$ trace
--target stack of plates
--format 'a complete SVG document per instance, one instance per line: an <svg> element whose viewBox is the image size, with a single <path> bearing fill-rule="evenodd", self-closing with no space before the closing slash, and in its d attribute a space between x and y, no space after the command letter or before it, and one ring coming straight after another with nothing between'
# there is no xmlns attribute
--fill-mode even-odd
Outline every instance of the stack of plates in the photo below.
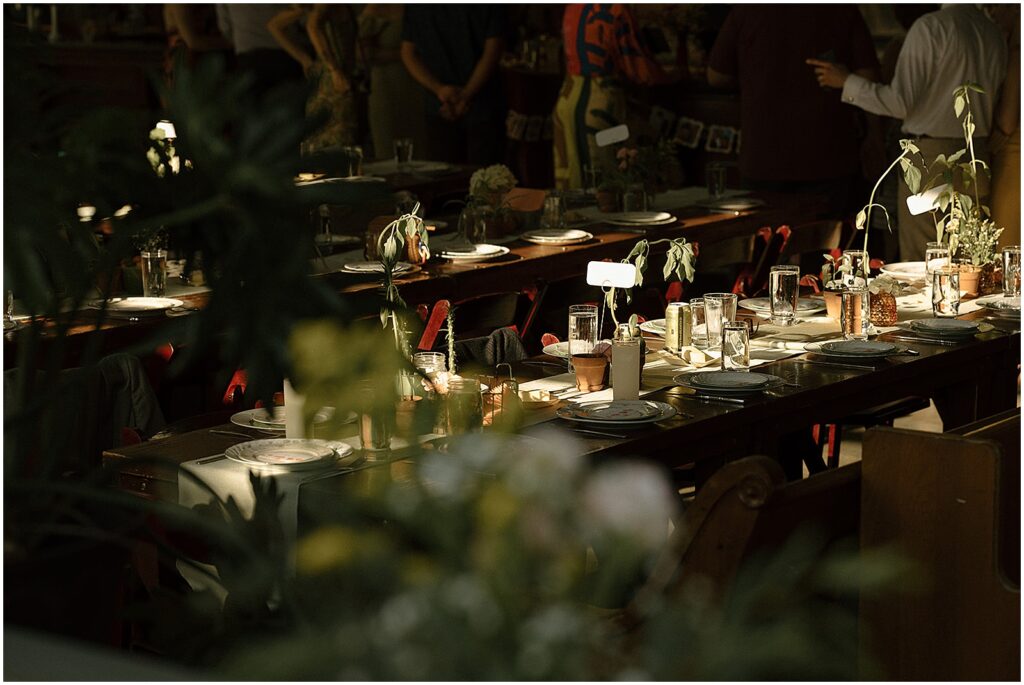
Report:
<svg viewBox="0 0 1024 685"><path fill-rule="evenodd" d="M245 427L254 428L265 431L285 432L285 408L281 406L276 406L272 413L263 408L258 408L242 411L232 415L230 420L233 424ZM325 423L333 417L335 410L331 407L324 407L314 415L314 425L320 425ZM346 423L355 419L355 414L353 413L345 419Z"/></svg>
<svg viewBox="0 0 1024 685"><path fill-rule="evenodd" d="M887 342L866 340L845 340L843 341L833 341L821 343L813 343L806 346L808 351L820 353L828 357L833 357L851 359L879 359L900 354L904 351L899 345Z"/></svg>
<svg viewBox="0 0 1024 685"><path fill-rule="evenodd" d="M677 218L671 214L666 212L620 212L608 214L602 217L606 223L618 226L637 227L658 226L672 224L676 222Z"/></svg>
<svg viewBox="0 0 1024 685"><path fill-rule="evenodd" d="M255 440L234 445L225 450L225 457L250 467L298 470L345 466L351 465L359 459L350 445L342 442L313 439L298 439L277 438L273 439Z"/></svg>
<svg viewBox="0 0 1024 685"><path fill-rule="evenodd" d="M664 337L666 332L666 320L663 318L659 319L649 320L639 324L640 330L645 332Z"/></svg>
<svg viewBox="0 0 1024 685"><path fill-rule="evenodd" d="M359 262L348 262L341 267L341 271L351 273L378 273L383 274L384 270L384 266L382 262L378 261L361 261ZM404 262L398 262L393 270L393 274L400 274L411 271L414 265Z"/></svg>
<svg viewBox="0 0 1024 685"><path fill-rule="evenodd" d="M926 319L913 320L909 322L910 328L917 333L954 339L969 339L979 332L980 322L948 318L930 318Z"/></svg>
<svg viewBox="0 0 1024 685"><path fill-rule="evenodd" d="M543 229L526 232L521 236L524 241L542 245L558 246L579 244L593 239L593 235L586 231L575 229Z"/></svg>
<svg viewBox="0 0 1024 685"><path fill-rule="evenodd" d="M899 262L883 265L880 272L897 280L907 282L911 284L921 285L925 284L927 273L925 261L911 261L909 262Z"/></svg>
<svg viewBox="0 0 1024 685"><path fill-rule="evenodd" d="M169 298L145 297L128 297L108 300L106 303L108 315L113 318L130 318L161 317L169 310L177 307L181 307L185 304L180 300ZM92 308L99 309L104 305L101 300L88 305Z"/></svg>
<svg viewBox="0 0 1024 685"><path fill-rule="evenodd" d="M709 371L705 372L691 372L677 376L673 379L675 383L697 391L722 395L748 395L761 393L765 390L780 386L784 381L780 378L772 375L759 373L738 371Z"/></svg>
<svg viewBox="0 0 1024 685"><path fill-rule="evenodd" d="M822 311L826 309L823 298L799 298L797 306L797 316L805 316ZM769 298L752 298L740 300L738 306L749 310L759 314L770 314L770 303Z"/></svg>
<svg viewBox="0 0 1024 685"><path fill-rule="evenodd" d="M616 426L624 427L651 423L672 417L677 413L674 407L662 402L650 401L612 400L610 401L599 401L583 402L560 408L555 413L561 418L595 425Z"/></svg>
<svg viewBox="0 0 1024 685"><path fill-rule="evenodd" d="M979 306L1000 316L1019 319L1021 315L1021 301L1020 297L1005 297L1001 295L993 295L977 299L976 301Z"/></svg>
<svg viewBox="0 0 1024 685"><path fill-rule="evenodd" d="M483 261L496 258L507 254L510 252L509 248L503 246L488 244L476 244L464 246L454 246L446 249L440 254L444 258L460 262Z"/></svg>

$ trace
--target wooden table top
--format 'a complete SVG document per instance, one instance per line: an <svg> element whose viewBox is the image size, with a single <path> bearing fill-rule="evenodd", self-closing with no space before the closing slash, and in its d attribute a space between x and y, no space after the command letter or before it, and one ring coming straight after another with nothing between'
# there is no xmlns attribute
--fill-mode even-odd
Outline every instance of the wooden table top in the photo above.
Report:
<svg viewBox="0 0 1024 685"><path fill-rule="evenodd" d="M729 460L757 453L780 457L786 435L818 424L840 422L843 417L892 401L915 395L933 399L948 429L1016 406L1017 367L1020 356L1020 334L1011 321L997 329L952 346L903 342L920 356L899 356L856 369L807 363L804 354L763 365L756 370L780 376L797 387L783 387L739 405L697 400L674 387L664 388L644 398L670 403L679 413L670 419L634 428L603 429L626 437L600 437L573 431L582 454L595 459L638 457L672 468L688 464L703 466L708 473ZM105 456L106 463L140 476L170 478L166 469L163 476L155 476L151 465L133 460L162 459L177 463L219 453L242 438L215 434L206 428L139 445L111 450ZM556 418L554 407L530 412L524 433L528 435L550 424L572 431L576 424ZM558 367L517 364L516 377L523 380L560 373ZM219 428L259 437L266 436L231 424ZM962 318L982 318L981 311ZM555 358L542 356L537 359L551 361Z"/></svg>

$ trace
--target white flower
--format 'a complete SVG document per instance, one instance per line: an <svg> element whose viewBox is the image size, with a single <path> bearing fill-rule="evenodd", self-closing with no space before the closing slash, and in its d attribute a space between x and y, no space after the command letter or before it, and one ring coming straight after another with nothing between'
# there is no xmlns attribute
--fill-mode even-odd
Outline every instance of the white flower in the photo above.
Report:
<svg viewBox="0 0 1024 685"><path fill-rule="evenodd" d="M490 193L506 193L517 185L517 181L510 169L504 165L499 164L486 167L477 171L472 175L470 183L471 195L478 197L482 197Z"/></svg>
<svg viewBox="0 0 1024 685"><path fill-rule="evenodd" d="M667 534L667 524L676 508L675 496L661 471L652 465L636 462L612 464L602 468L593 475L585 485L582 495L583 510L586 523L594 527L597 533L605 532L620 535L634 541L645 549L656 549L665 542Z"/></svg>

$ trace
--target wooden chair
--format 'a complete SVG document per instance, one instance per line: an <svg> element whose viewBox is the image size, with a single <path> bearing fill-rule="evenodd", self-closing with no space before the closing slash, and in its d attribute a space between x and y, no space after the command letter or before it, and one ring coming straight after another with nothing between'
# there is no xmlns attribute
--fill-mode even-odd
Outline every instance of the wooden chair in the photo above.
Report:
<svg viewBox="0 0 1024 685"><path fill-rule="evenodd" d="M885 428L870 429L864 439L861 533L862 550L890 546L917 563L926 575L923 588L908 578L898 594L883 601L861 600L862 647L873 651L885 669L884 677L896 680L1020 680L1020 415L1017 409L943 435Z"/></svg>
<svg viewBox="0 0 1024 685"><path fill-rule="evenodd" d="M802 224L791 228L787 226L781 226L775 231L783 240L776 264L797 264L802 266L802 271L817 271L820 261L821 254L839 248L843 222L839 220L824 220ZM813 266L801 264L801 257L813 254L816 262Z"/></svg>

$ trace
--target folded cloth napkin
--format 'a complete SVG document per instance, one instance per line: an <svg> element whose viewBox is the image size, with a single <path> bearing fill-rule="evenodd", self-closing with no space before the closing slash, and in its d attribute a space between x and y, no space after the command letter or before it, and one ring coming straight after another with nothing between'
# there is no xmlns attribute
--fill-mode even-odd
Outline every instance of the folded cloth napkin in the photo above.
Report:
<svg viewBox="0 0 1024 685"><path fill-rule="evenodd" d="M506 327L495 330L488 336L468 339L455 342L455 348L456 358L461 362L470 362L492 367L502 363L513 363L524 359L528 356L517 333L512 328Z"/></svg>

